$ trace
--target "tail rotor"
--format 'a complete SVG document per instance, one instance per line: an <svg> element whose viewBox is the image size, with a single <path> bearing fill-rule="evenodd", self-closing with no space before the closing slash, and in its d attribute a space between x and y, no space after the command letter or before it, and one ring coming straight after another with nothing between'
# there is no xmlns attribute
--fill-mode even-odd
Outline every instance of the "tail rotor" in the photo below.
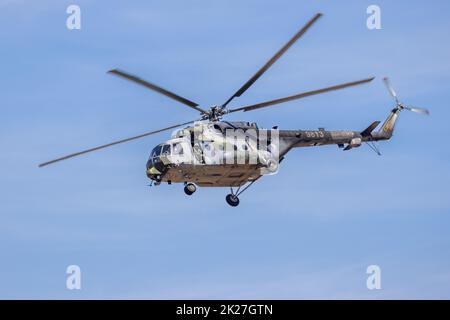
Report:
<svg viewBox="0 0 450 320"><path fill-rule="evenodd" d="M396 93L388 77L384 77L383 80L390 94L394 99L396 103L396 107L400 110L406 109L412 112L418 113L420 114L429 115L430 113L428 109L415 107L408 106L400 102Z"/></svg>

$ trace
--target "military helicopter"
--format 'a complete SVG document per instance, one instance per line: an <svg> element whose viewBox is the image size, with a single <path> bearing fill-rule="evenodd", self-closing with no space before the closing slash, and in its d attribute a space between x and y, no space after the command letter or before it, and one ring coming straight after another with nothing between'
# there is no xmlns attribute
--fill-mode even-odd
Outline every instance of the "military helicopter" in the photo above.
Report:
<svg viewBox="0 0 450 320"><path fill-rule="evenodd" d="M169 183L184 183L184 193L191 196L198 187L229 187L231 191L226 197L226 202L232 207L239 206L239 196L262 176L276 173L280 163L292 148L328 145L334 144L346 151L359 147L365 142L375 151L380 154L374 143L375 141L390 140L399 114L403 109L424 114L429 114L428 110L419 108L410 107L400 102L388 78L383 79L396 104L379 130L374 131L381 121L375 121L362 131L327 131L322 128L315 130L280 130L276 127L266 130L258 127L256 123L241 121L227 121L222 119L228 114L241 111L247 112L311 96L372 82L374 77L332 86L246 106L231 108L227 107L235 98L239 97L251 87L323 14L318 13L311 19L242 86L222 104L213 106L208 109L202 108L196 103L152 83L119 69L111 69L108 73L136 83L185 105L200 113L199 118L110 143L74 153L40 164L41 167L74 157L169 130L174 130L170 139L158 145L152 150L146 165L146 174L151 181L151 185L159 186L162 182Z"/></svg>

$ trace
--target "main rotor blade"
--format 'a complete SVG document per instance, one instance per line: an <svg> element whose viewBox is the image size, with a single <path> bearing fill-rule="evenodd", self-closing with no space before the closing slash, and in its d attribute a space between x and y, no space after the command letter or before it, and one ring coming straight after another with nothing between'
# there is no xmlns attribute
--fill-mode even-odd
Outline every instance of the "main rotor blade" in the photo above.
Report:
<svg viewBox="0 0 450 320"><path fill-rule="evenodd" d="M403 108L416 113L422 114L429 115L430 113L428 109L415 107L403 106Z"/></svg>
<svg viewBox="0 0 450 320"><path fill-rule="evenodd" d="M331 91L343 89L345 88L362 84L372 81L375 78L373 77L367 79L346 83L325 88L317 90L310 91L287 97L273 100L251 105L229 110L228 113L239 111L249 111L270 106L302 98L314 95L320 94Z"/></svg>
<svg viewBox="0 0 450 320"><path fill-rule="evenodd" d="M145 87L157 92L177 101L186 105L202 113L206 113L206 111L198 107L198 104L180 96L165 89L149 82L138 77L125 72L118 69L114 69L107 72L139 84Z"/></svg>
<svg viewBox="0 0 450 320"><path fill-rule="evenodd" d="M236 97L240 97L251 85L279 59L310 27L323 15L320 13L318 13L301 29L272 57L264 66L260 69L233 95L222 105L223 108L233 99Z"/></svg>
<svg viewBox="0 0 450 320"><path fill-rule="evenodd" d="M110 143L92 148L82 151L67 155L50 161L39 164L39 167L43 167L53 163L57 162L78 156L95 151L115 145L127 142L148 136L154 134L164 131L172 129L185 125L186 125L194 122L198 120L195 120L184 123L175 125L161 129L145 133L132 137L120 140Z"/></svg>
<svg viewBox="0 0 450 320"><path fill-rule="evenodd" d="M386 78L383 78L383 82L384 82L388 90L391 95L396 101L398 103L399 103L397 95L391 83L389 78L388 77L384 77Z"/></svg>

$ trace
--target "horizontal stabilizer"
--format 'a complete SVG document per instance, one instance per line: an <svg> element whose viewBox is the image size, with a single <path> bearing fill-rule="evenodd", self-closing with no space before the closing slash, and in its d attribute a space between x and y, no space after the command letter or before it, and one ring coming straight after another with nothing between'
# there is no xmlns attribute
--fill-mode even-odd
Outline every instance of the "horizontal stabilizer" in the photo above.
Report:
<svg viewBox="0 0 450 320"><path fill-rule="evenodd" d="M346 146L343 150L343 151L347 151L353 148L352 147L350 144Z"/></svg>
<svg viewBox="0 0 450 320"><path fill-rule="evenodd" d="M374 121L371 125L361 132L361 135L364 136L370 136L372 131L380 124L380 121Z"/></svg>

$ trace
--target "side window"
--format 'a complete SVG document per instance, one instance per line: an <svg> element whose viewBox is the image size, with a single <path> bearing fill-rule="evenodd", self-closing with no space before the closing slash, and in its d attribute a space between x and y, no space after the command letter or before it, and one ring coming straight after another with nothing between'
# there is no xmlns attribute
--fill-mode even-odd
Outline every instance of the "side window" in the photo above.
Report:
<svg viewBox="0 0 450 320"><path fill-rule="evenodd" d="M221 127L219 125L215 124L214 123L213 127L215 131L222 133Z"/></svg>
<svg viewBox="0 0 450 320"><path fill-rule="evenodd" d="M165 156L170 155L170 145L165 145L162 147L162 151L161 155Z"/></svg>
<svg viewBox="0 0 450 320"><path fill-rule="evenodd" d="M183 155L183 148L181 144L179 143L175 143L173 146L173 155Z"/></svg>

